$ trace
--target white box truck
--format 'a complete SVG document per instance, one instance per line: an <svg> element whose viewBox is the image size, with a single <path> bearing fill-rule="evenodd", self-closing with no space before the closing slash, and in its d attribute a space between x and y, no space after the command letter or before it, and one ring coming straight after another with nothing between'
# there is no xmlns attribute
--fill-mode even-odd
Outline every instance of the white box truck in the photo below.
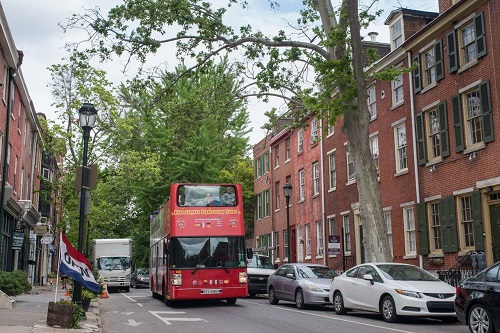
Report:
<svg viewBox="0 0 500 333"><path fill-rule="evenodd" d="M97 270L99 275L103 277L108 289L123 289L128 293L130 289L130 282L132 262L132 239L93 239L93 250L94 266Z"/></svg>

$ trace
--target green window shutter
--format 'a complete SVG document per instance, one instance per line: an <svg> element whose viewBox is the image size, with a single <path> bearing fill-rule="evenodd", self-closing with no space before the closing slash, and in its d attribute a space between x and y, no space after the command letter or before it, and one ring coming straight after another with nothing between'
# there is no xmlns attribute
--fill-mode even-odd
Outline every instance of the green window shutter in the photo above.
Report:
<svg viewBox="0 0 500 333"><path fill-rule="evenodd" d="M426 219L426 212L425 203L417 203L417 224L419 255L425 255L429 253L428 237L428 233Z"/></svg>
<svg viewBox="0 0 500 333"><path fill-rule="evenodd" d="M481 13L475 16L474 19L475 31L476 35L477 57L479 58L487 54L486 47L486 41L485 34L484 21L483 12L481 12Z"/></svg>
<svg viewBox="0 0 500 333"><path fill-rule="evenodd" d="M478 190L471 193L472 209L473 225L474 235L474 244L476 250L484 250L483 224L482 221L482 213L481 206L480 191Z"/></svg>
<svg viewBox="0 0 500 333"><path fill-rule="evenodd" d="M442 41L440 40L434 45L435 53L435 59L436 77L436 81L439 81L444 78L444 63L443 58Z"/></svg>
<svg viewBox="0 0 500 333"><path fill-rule="evenodd" d="M414 89L414 93L417 93L421 91L421 78L420 59L420 54L416 54L418 55L413 58L413 63L417 63L417 67L413 70Z"/></svg>
<svg viewBox="0 0 500 333"><path fill-rule="evenodd" d="M448 126L447 119L446 104L446 100L438 105L438 110L440 125L440 131L441 151L441 155L442 157L446 157L450 155L449 147Z"/></svg>
<svg viewBox="0 0 500 333"><path fill-rule="evenodd" d="M449 73L453 73L453 72L457 71L458 67L457 49L456 44L456 39L455 30L454 30L449 33L448 33L446 37L447 39L448 53Z"/></svg>
<svg viewBox="0 0 500 333"><path fill-rule="evenodd" d="M443 252L446 253L454 252L458 252L458 247L457 224L456 220L454 196L449 196L439 200L440 206L440 214L442 233Z"/></svg>
<svg viewBox="0 0 500 333"><path fill-rule="evenodd" d="M419 165L424 165L426 164L425 143L424 132L423 117L424 117L423 113L420 113L416 115L416 127L417 145L418 161Z"/></svg>
<svg viewBox="0 0 500 333"><path fill-rule="evenodd" d="M454 128L455 148L455 152L460 152L464 150L464 142L463 125L461 108L461 104L460 95L456 95L452 97L452 104L453 118Z"/></svg>
<svg viewBox="0 0 500 333"><path fill-rule="evenodd" d="M494 141L493 118L492 113L491 102L489 80L480 84L479 88L481 103L482 110L483 130L483 141L486 143Z"/></svg>

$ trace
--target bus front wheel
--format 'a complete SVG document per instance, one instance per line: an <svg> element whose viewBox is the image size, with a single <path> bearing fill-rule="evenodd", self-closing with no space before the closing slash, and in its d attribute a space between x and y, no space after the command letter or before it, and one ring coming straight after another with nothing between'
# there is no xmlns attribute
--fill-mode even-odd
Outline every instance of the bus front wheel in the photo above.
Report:
<svg viewBox="0 0 500 333"><path fill-rule="evenodd" d="M234 305L236 303L237 299L235 298L231 298L226 300L227 304L232 305Z"/></svg>

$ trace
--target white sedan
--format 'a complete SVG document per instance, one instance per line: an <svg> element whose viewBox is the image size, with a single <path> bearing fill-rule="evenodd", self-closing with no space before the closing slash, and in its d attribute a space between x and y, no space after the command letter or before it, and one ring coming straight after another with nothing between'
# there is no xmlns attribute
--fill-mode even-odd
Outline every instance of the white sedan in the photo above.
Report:
<svg viewBox="0 0 500 333"><path fill-rule="evenodd" d="M337 314L341 315L351 310L360 310L381 313L386 322L395 322L401 316L438 317L448 321L456 320L454 308L455 288L435 277L430 273L414 265L395 263L367 263L356 266L332 280L329 293L329 300L334 305L334 309Z"/></svg>

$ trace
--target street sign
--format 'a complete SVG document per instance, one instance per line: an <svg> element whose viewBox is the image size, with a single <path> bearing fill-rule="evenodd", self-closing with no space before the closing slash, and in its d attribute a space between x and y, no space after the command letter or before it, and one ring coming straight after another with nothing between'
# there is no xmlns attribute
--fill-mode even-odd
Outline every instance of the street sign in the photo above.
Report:
<svg viewBox="0 0 500 333"><path fill-rule="evenodd" d="M338 235L330 235L328 241L328 254L331 255L340 255L340 236Z"/></svg>
<svg viewBox="0 0 500 333"><path fill-rule="evenodd" d="M12 239L12 249L22 249L23 244L24 240L24 232L20 229L15 229Z"/></svg>
<svg viewBox="0 0 500 333"><path fill-rule="evenodd" d="M33 232L37 235L45 235L48 231L47 225L35 225L33 229Z"/></svg>
<svg viewBox="0 0 500 333"><path fill-rule="evenodd" d="M54 238L52 235L48 235L50 236L45 236L41 238L41 243L44 244L51 244L53 242Z"/></svg>

